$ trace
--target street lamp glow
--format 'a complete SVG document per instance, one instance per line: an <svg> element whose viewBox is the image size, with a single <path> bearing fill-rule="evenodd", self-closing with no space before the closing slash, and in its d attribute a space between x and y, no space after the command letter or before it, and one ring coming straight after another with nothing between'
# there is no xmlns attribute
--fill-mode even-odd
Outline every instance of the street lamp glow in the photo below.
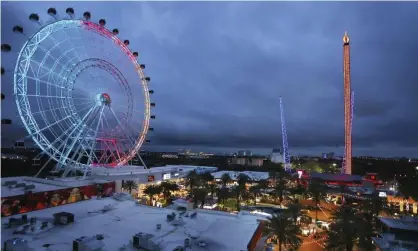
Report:
<svg viewBox="0 0 418 251"><path fill-rule="evenodd" d="M337 164L335 163L331 164L335 167ZM418 168L418 167L417 166L417 168Z"/></svg>

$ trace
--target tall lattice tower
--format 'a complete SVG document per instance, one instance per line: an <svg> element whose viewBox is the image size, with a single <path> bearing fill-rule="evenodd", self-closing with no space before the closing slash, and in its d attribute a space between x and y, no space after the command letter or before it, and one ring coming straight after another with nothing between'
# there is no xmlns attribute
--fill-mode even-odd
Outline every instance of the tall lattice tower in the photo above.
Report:
<svg viewBox="0 0 418 251"><path fill-rule="evenodd" d="M281 122L282 135L283 147L283 153L284 167L285 171L291 171L290 156L288 150L287 132L286 130L284 112L282 99L280 96L279 101L280 99L280 104Z"/></svg>
<svg viewBox="0 0 418 251"><path fill-rule="evenodd" d="M344 61L343 65L344 69L344 115L345 137L345 155L344 153L345 160L345 164L344 168L346 174L352 174L352 122L352 100L351 95L350 62L350 45L349 43L350 41L346 31L343 38L343 43Z"/></svg>

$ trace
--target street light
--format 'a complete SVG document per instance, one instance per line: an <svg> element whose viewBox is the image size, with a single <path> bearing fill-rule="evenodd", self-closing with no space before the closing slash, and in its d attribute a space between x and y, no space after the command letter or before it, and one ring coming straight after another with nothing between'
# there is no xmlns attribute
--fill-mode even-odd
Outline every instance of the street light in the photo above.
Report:
<svg viewBox="0 0 418 251"><path fill-rule="evenodd" d="M332 164L334 168L337 164L335 163L334 163ZM418 170L418 167L417 168Z"/></svg>

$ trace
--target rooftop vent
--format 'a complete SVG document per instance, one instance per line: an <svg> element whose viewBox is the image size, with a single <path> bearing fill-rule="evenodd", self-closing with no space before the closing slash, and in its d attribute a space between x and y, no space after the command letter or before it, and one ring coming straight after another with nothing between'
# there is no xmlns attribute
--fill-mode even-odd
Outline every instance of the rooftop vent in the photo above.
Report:
<svg viewBox="0 0 418 251"><path fill-rule="evenodd" d="M23 188L26 190L30 190L35 188L35 185L31 184L29 185L27 185Z"/></svg>
<svg viewBox="0 0 418 251"><path fill-rule="evenodd" d="M9 181L6 181L1 185L6 186L12 186L17 184L17 181L13 180Z"/></svg>

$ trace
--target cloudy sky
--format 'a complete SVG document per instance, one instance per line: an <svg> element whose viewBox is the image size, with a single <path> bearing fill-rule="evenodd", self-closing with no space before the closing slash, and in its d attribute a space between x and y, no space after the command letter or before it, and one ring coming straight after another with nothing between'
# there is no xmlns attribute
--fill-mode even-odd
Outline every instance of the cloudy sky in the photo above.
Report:
<svg viewBox="0 0 418 251"><path fill-rule="evenodd" d="M36 26L28 21L28 15L33 12L45 17L47 8L54 6L63 17L66 7L73 7L79 18L84 11L91 11L93 21L105 18L110 29L119 28L121 38L131 40L131 47L140 52L140 62L147 65L146 72L151 78L151 88L156 91L152 100L157 104L153 112L158 118L152 123L155 131L149 134L149 149L170 150L181 148L210 151L233 151L239 149L250 149L256 152L266 152L281 146L281 133L279 96L283 97L290 152L294 154L317 154L328 151L342 152L344 140L342 54L342 37L346 29L351 39L352 87L355 93L355 102L353 128L353 155L405 156L418 157L418 21L418 3L357 2L126 2L1 2L2 43L16 44L16 52L24 41L12 35L11 30L15 24L23 25L26 34L35 31ZM2 79L2 92L7 95L2 104L2 117L12 117L14 126L2 126L2 140L24 136L12 96L12 72L8 72ZM13 55L5 57L2 52L2 64L8 71L13 69Z"/></svg>

